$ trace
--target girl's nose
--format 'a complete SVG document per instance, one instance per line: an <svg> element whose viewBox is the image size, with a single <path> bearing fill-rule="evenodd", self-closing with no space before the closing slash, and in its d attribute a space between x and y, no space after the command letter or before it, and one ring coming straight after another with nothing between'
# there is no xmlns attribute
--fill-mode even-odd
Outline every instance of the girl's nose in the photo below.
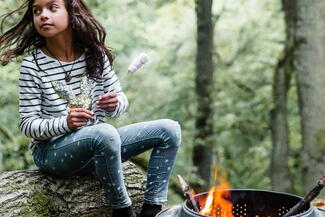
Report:
<svg viewBox="0 0 325 217"><path fill-rule="evenodd" d="M46 21L48 18L49 17L43 16L41 17L41 21Z"/></svg>
<svg viewBox="0 0 325 217"><path fill-rule="evenodd" d="M49 17L49 15L47 11L45 10L43 10L40 16L41 16L41 21L44 21L48 19Z"/></svg>

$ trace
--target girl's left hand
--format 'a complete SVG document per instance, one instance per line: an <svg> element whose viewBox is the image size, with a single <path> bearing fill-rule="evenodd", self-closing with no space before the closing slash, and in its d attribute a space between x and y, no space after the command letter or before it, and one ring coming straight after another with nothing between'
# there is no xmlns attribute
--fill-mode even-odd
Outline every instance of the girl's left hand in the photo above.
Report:
<svg viewBox="0 0 325 217"><path fill-rule="evenodd" d="M117 106L118 101L117 94L112 92L110 92L98 97L100 98L99 99L96 103L96 106L99 108L109 112L114 112Z"/></svg>

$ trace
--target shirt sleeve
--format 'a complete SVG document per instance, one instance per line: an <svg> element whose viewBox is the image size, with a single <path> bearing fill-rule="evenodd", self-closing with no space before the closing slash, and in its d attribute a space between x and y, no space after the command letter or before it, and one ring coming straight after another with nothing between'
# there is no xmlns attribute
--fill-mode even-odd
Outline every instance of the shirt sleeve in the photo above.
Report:
<svg viewBox="0 0 325 217"><path fill-rule="evenodd" d="M118 102L117 107L114 112L109 112L105 111L107 115L111 116L112 117L117 117L124 113L126 110L128 106L128 101L126 96L123 91L118 78L117 77L106 55L105 57L105 62L103 75L104 79L104 93L113 92L117 94Z"/></svg>
<svg viewBox="0 0 325 217"><path fill-rule="evenodd" d="M35 64L31 61L23 60L20 70L19 85L19 107L20 119L19 126L23 134L31 138L38 140L46 140L52 137L60 135L65 134L72 131L68 128L67 120L67 116L54 117L49 119L42 118L42 99L41 95L42 93L41 84L42 80L39 72Z"/></svg>

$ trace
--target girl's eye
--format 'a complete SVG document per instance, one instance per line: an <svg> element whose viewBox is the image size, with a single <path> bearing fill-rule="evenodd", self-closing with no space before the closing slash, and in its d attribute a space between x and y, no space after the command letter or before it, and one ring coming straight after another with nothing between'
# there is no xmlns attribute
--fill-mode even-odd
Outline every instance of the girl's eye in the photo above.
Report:
<svg viewBox="0 0 325 217"><path fill-rule="evenodd" d="M34 9L33 10L33 14L36 15L40 14L40 10L36 8Z"/></svg>
<svg viewBox="0 0 325 217"><path fill-rule="evenodd" d="M51 5L50 8L51 11L54 11L58 9L59 7L56 5Z"/></svg>

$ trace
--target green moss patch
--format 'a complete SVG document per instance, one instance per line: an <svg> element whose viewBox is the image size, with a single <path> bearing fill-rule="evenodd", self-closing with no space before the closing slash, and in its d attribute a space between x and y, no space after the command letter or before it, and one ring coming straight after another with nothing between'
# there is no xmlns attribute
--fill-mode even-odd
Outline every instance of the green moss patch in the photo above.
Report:
<svg viewBox="0 0 325 217"><path fill-rule="evenodd" d="M41 217L50 216L54 216L55 210L54 201L52 197L46 194L40 190L36 190L30 197L27 205L26 203L24 207L22 207L21 211L24 216L34 216Z"/></svg>

